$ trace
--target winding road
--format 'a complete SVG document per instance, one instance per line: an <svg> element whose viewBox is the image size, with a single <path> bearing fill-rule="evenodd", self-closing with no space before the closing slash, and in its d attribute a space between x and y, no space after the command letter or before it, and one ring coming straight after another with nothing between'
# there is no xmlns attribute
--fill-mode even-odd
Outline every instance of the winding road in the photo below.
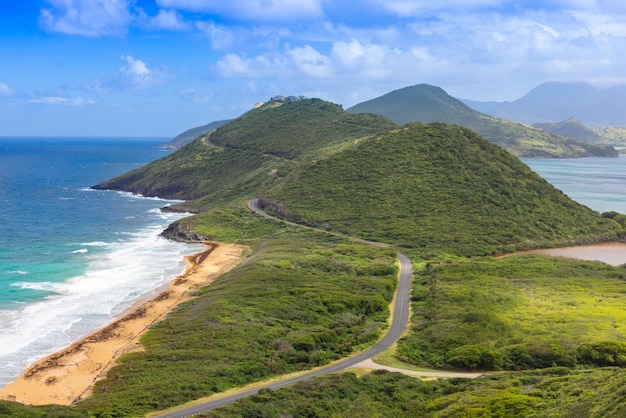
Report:
<svg viewBox="0 0 626 418"><path fill-rule="evenodd" d="M404 334L409 318L409 304L412 276L412 264L406 256L398 252L397 257L400 263L400 271L397 291L396 293L391 326L385 336L377 343L367 350L329 365L294 376L246 390L231 395L186 406L181 407L174 411L155 415L160 418L181 418L188 417L221 407L241 399L255 394L264 389L277 389L291 385L297 382L309 379L316 376L340 371L365 361L387 349L392 345ZM261 209L258 204L258 199L252 199L247 206L256 213L266 218L296 226L328 233L330 232L289 222L268 214ZM382 247L389 246L385 244L367 241L336 233L331 234L345 237L357 242Z"/></svg>

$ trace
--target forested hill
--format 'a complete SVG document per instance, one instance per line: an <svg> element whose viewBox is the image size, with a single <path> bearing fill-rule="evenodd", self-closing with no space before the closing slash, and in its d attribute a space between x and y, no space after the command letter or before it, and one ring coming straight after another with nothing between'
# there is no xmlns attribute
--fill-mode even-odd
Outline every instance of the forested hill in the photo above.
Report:
<svg viewBox="0 0 626 418"><path fill-rule="evenodd" d="M352 113L369 112L383 115L399 124L410 122L441 122L461 125L473 130L491 142L501 146L516 156L525 157L575 157L592 156L617 157L617 152L611 147L590 144L570 138L549 133L523 124L496 118L472 109L460 101L450 96L441 88L425 84L421 84L396 90L374 99L356 105L346 110Z"/></svg>
<svg viewBox="0 0 626 418"><path fill-rule="evenodd" d="M249 112L219 128L212 133L208 142L201 137L177 151L150 164L92 187L99 189L123 190L150 196L188 200L204 197L208 200L226 202L241 197L254 197L281 179L303 160L320 158L360 137L385 132L398 126L381 115L365 114L354 115L345 111L338 105L317 99L306 99L294 102L280 103L271 102Z"/></svg>
<svg viewBox="0 0 626 418"><path fill-rule="evenodd" d="M371 240L465 255L487 254L529 248L588 242L599 239L616 240L620 229L611 221L604 219L588 208L573 201L503 149L488 142L470 130L458 125L434 124L413 124L364 140L326 159L314 162L300 169L287 181L276 186L272 193L264 196L267 207L295 222L318 226Z"/></svg>

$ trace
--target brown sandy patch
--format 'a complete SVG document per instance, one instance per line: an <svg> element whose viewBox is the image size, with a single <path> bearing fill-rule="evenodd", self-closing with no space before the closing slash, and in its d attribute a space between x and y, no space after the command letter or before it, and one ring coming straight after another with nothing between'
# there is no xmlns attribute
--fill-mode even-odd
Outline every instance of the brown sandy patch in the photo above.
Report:
<svg viewBox="0 0 626 418"><path fill-rule="evenodd" d="M217 276L232 269L241 261L243 246L228 244L206 243L206 249L199 253L185 258L190 266L184 274L171 281L167 288L151 300L133 308L126 314L110 324L66 348L39 361L30 367L14 382L0 390L0 399L15 401L26 404L37 405L53 404L70 405L89 395L95 382L103 378L119 356L125 353L142 349L139 339L150 326L164 318L177 305L190 298L189 293L212 282Z"/></svg>
<svg viewBox="0 0 626 418"><path fill-rule="evenodd" d="M589 245L543 249L529 250L516 252L504 255L499 257L505 257L517 255L532 254L539 254L564 257L592 261L600 261L611 265L618 266L626 263L626 243L618 242L612 242L608 243L602 243Z"/></svg>

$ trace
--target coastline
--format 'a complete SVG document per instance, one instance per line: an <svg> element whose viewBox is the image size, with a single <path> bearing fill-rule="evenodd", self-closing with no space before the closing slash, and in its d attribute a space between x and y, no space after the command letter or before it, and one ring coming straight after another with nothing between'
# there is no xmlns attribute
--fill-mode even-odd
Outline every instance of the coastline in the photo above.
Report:
<svg viewBox="0 0 626 418"><path fill-rule="evenodd" d="M153 324L165 318L168 313L179 304L191 298L190 293L198 288L209 284L218 276L230 270L239 264L245 247L233 244L212 243L205 243L206 247L203 251L184 258L189 265L184 273L171 281L168 286L151 299L146 301L140 300L121 316L102 328L62 350L40 360L30 366L14 381L0 390L0 399L35 405L57 404L64 405L71 405L90 395L95 382L105 377L109 369L113 367L120 356L129 352L143 350L139 339Z"/></svg>

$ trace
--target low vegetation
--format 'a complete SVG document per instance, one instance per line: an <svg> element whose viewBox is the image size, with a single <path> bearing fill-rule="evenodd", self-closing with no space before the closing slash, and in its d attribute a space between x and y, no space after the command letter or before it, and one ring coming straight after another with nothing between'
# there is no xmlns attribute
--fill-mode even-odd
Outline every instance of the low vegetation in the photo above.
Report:
<svg viewBox="0 0 626 418"><path fill-rule="evenodd" d="M278 184L265 198L269 208L295 222L322 227L371 240L391 243L402 246L467 256L493 254L537 247L549 247L618 239L622 227L573 201L508 153L461 126L436 124L411 124L387 133L361 140L349 148L298 171L285 182Z"/></svg>
<svg viewBox="0 0 626 418"><path fill-rule="evenodd" d="M262 242L251 243L255 251L241 266L216 280L212 285L198 291L194 299L178 308L142 338L145 351L128 354L120 358L120 364L110 371L107 378L96 385L93 395L80 405L97 417L116 416L136 416L286 373L299 371L326 364L374 343L387 326L388 306L395 292L397 271L394 250L356 244L306 231L285 231L281 225L270 231ZM234 221L241 216L235 213L221 215ZM220 237L226 231L223 224L219 231L208 232ZM258 230L253 221L248 230Z"/></svg>
<svg viewBox="0 0 626 418"><path fill-rule="evenodd" d="M360 137L387 131L396 127L394 123L382 116L370 114L353 115L345 111L338 105L317 99L307 99L283 104L271 103L249 112L215 130L206 142L204 135L176 152L145 166L94 186L94 188L131 191L146 196L188 200L181 209L196 212L218 205L230 204L236 199L257 197L273 185L282 181L286 175L303 161L319 158Z"/></svg>
<svg viewBox="0 0 626 418"><path fill-rule="evenodd" d="M626 268L609 266L603 263L531 255L501 258L461 259L429 262L416 277L412 295L412 332L399 342L398 356L409 363L439 367L487 370L518 370L562 366L626 366L626 301L623 296L626 292Z"/></svg>
<svg viewBox="0 0 626 418"><path fill-rule="evenodd" d="M431 418L459 417L474 418L494 417L557 418L617 417L626 415L626 398L623 384L626 374L624 370L613 368L598 370L570 370L562 368L555 368L535 371L495 375L474 380L456 379L425 381L399 374L382 371L376 371L359 378L352 373L322 377L276 391L264 390L258 394L212 412L199 415L205 418L230 418L246 416L334 417L408 417Z"/></svg>

